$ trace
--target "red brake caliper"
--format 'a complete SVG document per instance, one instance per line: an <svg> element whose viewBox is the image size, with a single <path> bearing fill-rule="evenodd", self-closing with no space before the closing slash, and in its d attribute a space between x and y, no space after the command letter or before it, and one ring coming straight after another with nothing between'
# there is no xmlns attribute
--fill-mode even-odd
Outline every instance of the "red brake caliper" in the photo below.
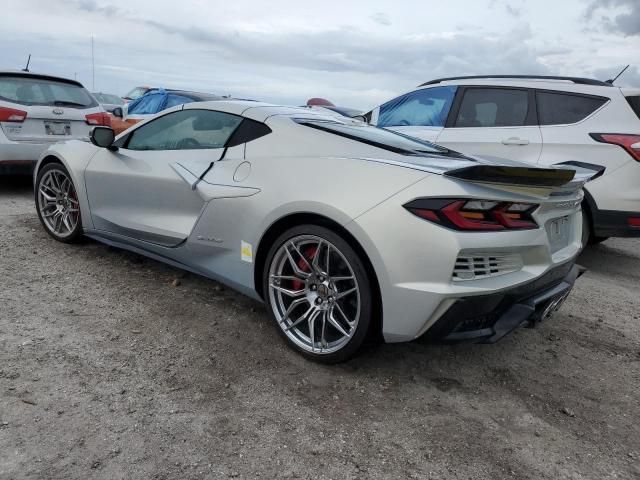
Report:
<svg viewBox="0 0 640 480"><path fill-rule="evenodd" d="M311 246L302 252L305 257L309 259L308 262L312 262L317 252L317 246ZM301 258L297 263L298 268L304 272L309 272L308 263ZM303 289L304 285L304 281L300 280L293 280L292 283L293 290L299 290Z"/></svg>

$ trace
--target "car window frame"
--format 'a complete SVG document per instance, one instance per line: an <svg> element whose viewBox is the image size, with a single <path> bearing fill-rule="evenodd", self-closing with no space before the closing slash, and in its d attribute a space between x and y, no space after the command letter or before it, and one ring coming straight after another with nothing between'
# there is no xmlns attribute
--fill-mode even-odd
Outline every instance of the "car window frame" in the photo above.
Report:
<svg viewBox="0 0 640 480"><path fill-rule="evenodd" d="M535 89L527 87L520 87L500 85L458 85L458 89L444 127L448 129L454 128L458 129L481 128L493 129L514 128L522 128L538 126L538 118L537 105L535 95ZM524 125L520 125L477 127L466 127L456 126L455 123L457 118L466 92L474 89L489 89L496 90L501 89L525 91L528 95L528 109L525 118Z"/></svg>
<svg viewBox="0 0 640 480"><path fill-rule="evenodd" d="M248 143L271 133L272 131L265 123L243 117L245 116L222 111L204 108L189 108L188 111L203 111L220 113L240 118L241 120L226 140L222 147L203 149L199 150L209 150L226 149L232 146L236 146L243 143L237 143L236 134L242 126L248 122L261 124L263 127L260 132L256 132L252 137L248 137L244 143ZM120 148L128 150L129 141L136 131L143 127L152 123L168 115L184 111L184 104L178 109L157 114L153 119L136 125L133 129L117 139L113 144L114 147ZM180 150L129 150L132 151L143 151L147 152L156 151L182 151Z"/></svg>
<svg viewBox="0 0 640 480"><path fill-rule="evenodd" d="M534 91L535 101L537 116L537 125L540 127L550 127L574 125L584 122L606 106L607 104L611 102L611 98L603 96L576 92L563 90L544 89L536 88ZM543 124L541 123L540 114L538 110L538 93L562 94L571 96L582 97L592 99L604 100L604 103L583 118L575 122L569 123L561 123Z"/></svg>

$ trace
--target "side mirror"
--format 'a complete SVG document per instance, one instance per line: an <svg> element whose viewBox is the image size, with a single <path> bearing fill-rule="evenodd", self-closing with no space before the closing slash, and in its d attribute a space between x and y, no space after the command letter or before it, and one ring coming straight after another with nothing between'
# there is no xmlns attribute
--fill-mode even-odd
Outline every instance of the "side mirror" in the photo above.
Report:
<svg viewBox="0 0 640 480"><path fill-rule="evenodd" d="M99 147L103 148L107 148L111 147L115 139L115 134L113 129L109 127L101 126L97 126L92 129L90 133L90 139L91 143Z"/></svg>
<svg viewBox="0 0 640 480"><path fill-rule="evenodd" d="M111 113L116 117L121 118L123 118L123 110L121 107L117 107L113 109Z"/></svg>
<svg viewBox="0 0 640 480"><path fill-rule="evenodd" d="M351 118L362 121L362 122L367 123L368 123L368 120L366 116L364 115L356 115L352 117Z"/></svg>

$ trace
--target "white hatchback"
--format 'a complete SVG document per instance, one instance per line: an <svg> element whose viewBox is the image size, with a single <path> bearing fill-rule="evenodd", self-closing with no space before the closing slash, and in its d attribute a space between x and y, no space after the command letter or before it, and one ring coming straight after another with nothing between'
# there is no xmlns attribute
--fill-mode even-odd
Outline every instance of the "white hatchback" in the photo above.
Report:
<svg viewBox="0 0 640 480"><path fill-rule="evenodd" d="M111 126L110 117L91 94L78 81L27 72L0 71L0 173L27 172L32 170L41 153L54 143L64 140L75 139L87 139L92 127L100 125Z"/></svg>
<svg viewBox="0 0 640 480"><path fill-rule="evenodd" d="M599 173L599 177L586 184L583 208L585 212L584 239L596 242L612 236L640 236L640 90L617 88L610 83L586 78L496 75L452 78L431 81L376 108L366 115L370 123L433 142L466 154L517 160L540 166L569 166L589 168Z"/></svg>

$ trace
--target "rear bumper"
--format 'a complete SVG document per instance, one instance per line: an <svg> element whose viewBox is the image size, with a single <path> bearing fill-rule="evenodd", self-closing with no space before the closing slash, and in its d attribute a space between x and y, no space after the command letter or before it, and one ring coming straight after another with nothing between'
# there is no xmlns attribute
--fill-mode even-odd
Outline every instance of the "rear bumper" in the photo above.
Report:
<svg viewBox="0 0 640 480"><path fill-rule="evenodd" d="M533 281L502 292L487 295L470 297L457 300L424 335L425 339L436 341L454 342L494 343L513 330L522 326L533 326L552 315L562 304L571 291L575 281L584 271L571 261L552 269L541 277Z"/></svg>
<svg viewBox="0 0 640 480"><path fill-rule="evenodd" d="M596 209L592 214L593 230L596 237L640 237L640 212L632 212L609 210L600 210ZM630 223L630 218L632 223L635 223L636 227Z"/></svg>

